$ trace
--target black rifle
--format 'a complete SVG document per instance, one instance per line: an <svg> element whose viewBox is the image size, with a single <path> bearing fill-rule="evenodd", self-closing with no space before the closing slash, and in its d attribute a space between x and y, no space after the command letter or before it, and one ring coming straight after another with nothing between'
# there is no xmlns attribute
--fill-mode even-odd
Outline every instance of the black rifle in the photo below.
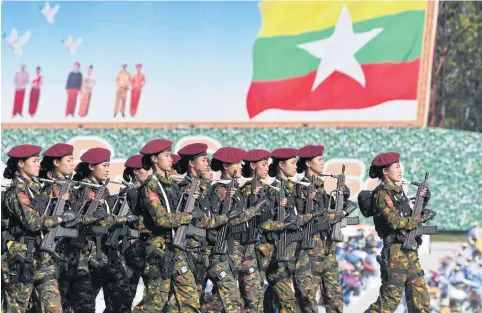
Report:
<svg viewBox="0 0 482 313"><path fill-rule="evenodd" d="M84 202L78 214L87 217L94 217L94 214L103 199L105 191L111 179L108 179L98 188L94 198L89 202ZM99 236L104 235L108 233L107 227L97 226L85 226L82 230L78 237L73 240L72 243L73 246L79 249L83 247L87 236L93 234L100 238ZM100 245L97 245L98 252L100 252ZM97 257L102 257L98 253ZM89 203L88 207L87 207L86 203Z"/></svg>
<svg viewBox="0 0 482 313"><path fill-rule="evenodd" d="M335 206L334 208L335 212L343 210L345 203L343 192L345 185L345 164L342 167L342 173L338 175L323 175L325 176L329 176L337 179L337 184L336 189L331 193L334 193L335 202ZM345 217L340 221L336 223L332 227L330 237L332 241L337 242L342 242L344 239L343 234L341 228L345 227L348 225L355 225L359 224L359 217Z"/></svg>
<svg viewBox="0 0 482 313"><path fill-rule="evenodd" d="M285 228L279 235L278 233L278 238L275 243L276 247L276 257L274 262L289 262L289 257L286 249L288 242L288 232ZM284 222L286 218L286 207L281 205L282 200L285 199L285 194L283 182L281 179L280 191L279 196L280 197L277 215L277 221Z"/></svg>
<svg viewBox="0 0 482 313"><path fill-rule="evenodd" d="M247 243L256 243L260 241L260 234L259 227L261 222L261 218L259 214L249 220ZM254 176L251 182L250 199L249 204L251 207L255 203L256 203L258 197L257 196L255 192L259 185L258 178L258 173L257 169L255 169L254 174Z"/></svg>
<svg viewBox="0 0 482 313"><path fill-rule="evenodd" d="M314 247L314 239L312 235L312 230L314 222L315 223L313 219L312 221L308 222L303 228L303 232L304 234L303 239L301 244L301 248L305 250L306 249L313 249ZM305 213L305 214L312 213L313 211L313 199L311 199L311 195L315 192L315 184L314 186L315 179L313 175L311 178L311 183L308 189L308 194L306 202Z"/></svg>
<svg viewBox="0 0 482 313"><path fill-rule="evenodd" d="M121 252L122 254L126 251L130 239L138 239L140 236L139 230L133 229L127 225L122 225L113 229L109 234L105 242L106 246L114 250L119 250L119 244L122 240ZM126 187L122 194L118 196L112 210L112 215L116 217L123 217L127 216L130 210L129 204L127 200L127 195L130 189L135 188L135 185L133 185L126 183Z"/></svg>
<svg viewBox="0 0 482 313"><path fill-rule="evenodd" d="M405 240L403 244L402 248L407 250L416 251L418 247L418 244L415 237L425 234L430 235L437 234L438 230L436 226L421 226L416 229L409 231ZM419 216L422 214L423 207L424 203L424 196L421 195L422 191L425 191L428 186L429 173L427 172L425 175L425 180L421 183L412 182L412 184L418 186L417 194L416 194L414 206L412 212L412 217Z"/></svg>
<svg viewBox="0 0 482 313"><path fill-rule="evenodd" d="M227 234L229 225L226 224L222 226L217 235L216 242L211 253L216 254L227 254L228 252ZM230 194L232 189L235 188L237 180L236 179L236 170L233 175L233 178L227 187L226 194L224 201L223 207L221 213L223 215L227 215L230 211L232 206L233 200Z"/></svg>
<svg viewBox="0 0 482 313"><path fill-rule="evenodd" d="M196 200L194 197L195 193L199 193L200 183L200 179L196 177L190 178L189 192L182 195L184 196L181 198L186 200L184 201L180 201L177 208L176 212L184 212L192 214L195 208L195 204ZM188 233L189 226L192 224L187 225L182 225L178 227L175 233L173 241L173 245L178 248L184 251L186 250L186 236Z"/></svg>
<svg viewBox="0 0 482 313"><path fill-rule="evenodd" d="M58 238L77 238L79 235L78 229L72 228L66 228L58 225L54 228L49 230L49 232L44 236L40 246L40 250L54 254L58 243ZM62 185L62 187L57 198L52 198L47 207L44 214L46 216L60 216L64 213L66 202L63 198L62 200L63 195L71 191L73 186L72 175L65 181L54 181L57 183ZM50 208L53 206L53 209Z"/></svg>

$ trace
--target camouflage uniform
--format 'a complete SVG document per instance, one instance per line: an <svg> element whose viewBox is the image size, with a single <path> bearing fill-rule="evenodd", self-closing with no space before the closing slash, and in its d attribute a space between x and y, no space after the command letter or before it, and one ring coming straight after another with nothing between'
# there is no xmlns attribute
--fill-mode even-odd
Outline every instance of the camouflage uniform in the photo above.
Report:
<svg viewBox="0 0 482 313"><path fill-rule="evenodd" d="M190 222L192 217L187 213L169 213L174 211L179 200L179 188L175 185L170 177L163 177L156 173L146 180L146 184L142 187L139 196L140 205L145 227L153 233L147 244L147 263L145 269L145 287L143 300L134 308L133 312L159 312L167 302L170 289L172 283L177 302L181 307L182 312L200 312L200 300L197 291L194 276L185 257L185 253L178 249L174 249L171 245L173 229ZM162 267L163 262L160 255L173 250L176 256L173 270L168 277L162 274Z"/></svg>
<svg viewBox="0 0 482 313"><path fill-rule="evenodd" d="M10 234L16 239L7 243L6 261L9 266L9 273L18 275L27 269L19 270L20 262L15 260L17 255L21 255L27 259L23 266L31 265L31 280L15 281L11 275L3 291L4 299L2 306L2 311L7 313L14 312L25 312L35 285L39 293L40 302L44 312L62 312L59 289L55 274L54 261L48 253L37 251L40 241L40 230L58 225L57 217L43 217L36 211L31 202L34 198L41 197L40 184L24 178L18 178L13 179L12 186L6 192L5 204L8 209L11 221L9 229Z"/></svg>
<svg viewBox="0 0 482 313"><path fill-rule="evenodd" d="M205 307L207 312L219 312L224 308L224 312L243 312L243 305L237 282L237 275L238 269L234 261L236 259L240 260L242 257L242 252L239 243L232 241L228 244L228 254L224 255L218 255L211 253L210 262L208 272L209 277L215 286L213 294L217 293L222 303L214 301L209 307ZM224 200L228 192L223 184L218 183L213 185L211 195L211 212L212 216L221 215L221 211L224 204ZM230 209L243 209L245 204L242 196L238 190L236 194L233 198L233 205ZM216 230L210 232L209 240L211 240L210 244L214 246L217 234ZM237 224L241 222L238 220L233 220L232 223Z"/></svg>
<svg viewBox="0 0 482 313"><path fill-rule="evenodd" d="M422 224L422 217L407 217L400 213L406 209L411 210L408 205L408 200L404 194L402 187L388 182L383 182L383 187L373 194L376 215L374 218L376 229L379 235L384 241L384 246L382 250L382 262L381 266L382 278L382 285L380 288L380 294L376 302L371 305L365 312L390 313L395 311L401 300L405 288L405 293L409 312L414 312L426 313L430 312L430 307L429 296L424 278L424 273L420 265L417 251L409 251L401 248L402 242L397 239L397 230L411 230L416 228Z"/></svg>
<svg viewBox="0 0 482 313"><path fill-rule="evenodd" d="M281 306L280 313L295 312L300 312L297 296L304 302L307 296L308 284L308 279L295 281L294 288L295 286L296 297L291 288L293 281L293 273L298 275L309 268L309 260L307 252L299 253L298 242L292 242L286 247L289 257L289 262L284 263L280 262L275 262L276 247L272 255L272 260L266 272L267 280L273 288ZM283 186L287 200L286 208L287 216L296 214L296 192L294 183L284 180ZM267 232L270 243L274 244L276 241L276 232L284 231L284 222L274 220L266 222L262 224L262 229ZM279 192L272 189L268 192L271 203L279 205ZM299 215L299 227L313 219L311 214ZM273 186L280 188L280 182L274 181ZM281 182L281 177L277 179ZM275 209L275 216L277 213Z"/></svg>
<svg viewBox="0 0 482 313"><path fill-rule="evenodd" d="M243 297L246 311L249 312L263 312L266 274L265 273L270 261L271 253L271 245L266 240L266 236L261 232L259 242L247 245L244 252L244 263L242 263L242 267L248 270L240 276L240 281L241 293ZM256 202L259 203L264 200L267 201L267 192L269 187L259 181L258 184L261 187L258 193ZM254 205L250 202L251 190L251 182L248 182L242 186L242 192L249 206ZM261 209L266 209L258 216L260 224L265 222L271 218L271 211L265 210L271 205L265 204Z"/></svg>
<svg viewBox="0 0 482 313"><path fill-rule="evenodd" d="M320 232L314 235L314 248L308 250L311 266L311 272L307 272L299 275L302 281L304 275L310 275L313 283L313 288L310 294L309 301L305 302L302 308L302 312L318 312L318 305L315 296L320 284L323 284L322 293L325 309L327 313L339 313L343 312L344 301L343 294L343 290L340 283L340 276L337 259L335 253L335 243L329 239L330 235L329 230ZM330 200L330 196L325 192L324 183L321 179L315 179L315 188L316 194L313 200L314 204L314 210L322 211L326 209ZM322 222L328 220L331 225L342 220L345 215L343 212L328 213L322 217L317 219L317 222ZM303 209L306 205L305 202L308 196L308 188L298 184L297 190L299 207ZM310 183L309 178L305 177L300 181ZM334 204L333 198L330 203Z"/></svg>

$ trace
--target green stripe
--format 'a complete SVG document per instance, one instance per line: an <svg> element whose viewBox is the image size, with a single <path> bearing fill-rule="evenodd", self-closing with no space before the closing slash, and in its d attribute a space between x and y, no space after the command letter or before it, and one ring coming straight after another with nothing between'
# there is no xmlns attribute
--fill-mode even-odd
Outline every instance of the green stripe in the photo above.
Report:
<svg viewBox="0 0 482 313"><path fill-rule="evenodd" d="M357 60L362 64L389 62L399 63L420 58L422 46L425 15L425 11L408 11L394 15L381 17L353 24L354 33L366 32L375 28L382 28L385 30L373 39L356 54ZM307 52L296 45L330 37L334 31L334 27L320 31L291 36L260 38L256 40L253 50L253 81L278 80L304 75L313 71L318 67L320 60L312 56Z"/></svg>

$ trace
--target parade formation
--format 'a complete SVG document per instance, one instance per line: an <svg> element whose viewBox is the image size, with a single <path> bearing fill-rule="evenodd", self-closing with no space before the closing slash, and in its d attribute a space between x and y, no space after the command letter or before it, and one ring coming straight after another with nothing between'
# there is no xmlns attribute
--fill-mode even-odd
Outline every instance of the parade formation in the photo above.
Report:
<svg viewBox="0 0 482 313"><path fill-rule="evenodd" d="M380 184L374 191L362 191L358 196L358 204L350 200L350 189L346 186L344 168L335 175L324 174L324 145L309 145L299 149L281 148L270 151L255 149L248 151L233 147L221 147L209 159L205 143L191 143L173 154L172 142L166 139L155 139L145 144L139 153L127 159L122 182L113 182L109 177L110 150L94 147L83 153L78 164L74 164L73 145L58 143L43 152L41 147L27 144L10 149L3 177L12 181L2 193L2 312L53 312L96 313L95 300L102 287L106 306L104 313L133 312L245 312L318 313L316 294L319 286L326 312L334 313L343 312L344 298L335 248L343 239L342 227L359 224L358 216L350 216L359 206L362 216L373 217L376 230L383 242L382 254L377 257L381 270L382 284L377 302L359 311L385 313L394 312L405 294L409 312L430 313L430 299L417 251L423 234L437 234L436 226L423 225L435 217L436 213L426 207L430 198L427 173L424 182L411 183L419 188L414 199L409 199L403 191L399 152L387 152L374 156L369 172L371 178L380 178ZM145 286L142 301L133 307L137 286L141 277ZM334 191L326 192L323 179L329 175L338 181ZM106 187L113 183L123 184L119 194L111 195ZM219 180L213 177L212 172L221 172ZM212 290L206 290L208 279L212 284ZM294 179L298 174L305 174L301 180Z"/></svg>

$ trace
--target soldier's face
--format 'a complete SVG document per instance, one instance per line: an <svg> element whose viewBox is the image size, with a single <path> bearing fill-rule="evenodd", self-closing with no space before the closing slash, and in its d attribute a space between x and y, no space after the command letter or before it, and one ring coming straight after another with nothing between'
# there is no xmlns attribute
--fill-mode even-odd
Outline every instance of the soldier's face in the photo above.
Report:
<svg viewBox="0 0 482 313"><path fill-rule="evenodd" d="M105 162L95 165L90 165L90 169L92 170L91 176L98 182L103 181L107 179L110 171L110 162Z"/></svg>
<svg viewBox="0 0 482 313"><path fill-rule="evenodd" d="M190 162L190 165L193 171L192 175L198 175L196 174L200 171L204 177L209 177L210 173L210 167L209 160L208 156L200 156Z"/></svg>
<svg viewBox="0 0 482 313"><path fill-rule="evenodd" d="M268 166L269 168L268 160L263 160L256 162L254 165L254 170L257 170L258 175L259 179L266 179L268 176Z"/></svg>
<svg viewBox="0 0 482 313"><path fill-rule="evenodd" d="M137 178L141 183L145 181L148 177L152 175L153 173L152 169L146 170L142 168L140 169L138 169L134 170L134 174L138 177Z"/></svg>
<svg viewBox="0 0 482 313"><path fill-rule="evenodd" d="M66 176L73 172L75 167L73 155L63 156L60 160L54 160L54 164L59 175Z"/></svg>
<svg viewBox="0 0 482 313"><path fill-rule="evenodd" d="M297 172L296 171L297 167L296 166L296 162L297 162L296 158L291 158L285 161L281 161L279 164L282 174L284 174L285 177L290 178L295 177Z"/></svg>
<svg viewBox="0 0 482 313"><path fill-rule="evenodd" d="M38 156L34 156L25 160L25 161L21 160L18 162L18 166L21 173L20 174L29 178L33 177L37 177L39 175L40 165L39 157Z"/></svg>
<svg viewBox="0 0 482 313"><path fill-rule="evenodd" d="M238 163L234 163L228 164L224 163L224 165L225 171L228 177L234 177L235 172L236 173L236 177L240 177L242 168L242 163L240 162Z"/></svg>
<svg viewBox="0 0 482 313"><path fill-rule="evenodd" d="M171 170L172 168L172 159L171 154L173 153L169 151L165 151L160 153L155 156L154 157L154 162L161 171L167 172Z"/></svg>
<svg viewBox="0 0 482 313"><path fill-rule="evenodd" d="M400 182L402 179L402 172L401 167L399 163L394 163L388 168L384 168L383 171L384 176L390 181L396 183L396 182Z"/></svg>
<svg viewBox="0 0 482 313"><path fill-rule="evenodd" d="M324 164L324 160L322 156L318 156L306 162L307 167L311 169L311 171L318 175L319 175L322 173L323 173Z"/></svg>

